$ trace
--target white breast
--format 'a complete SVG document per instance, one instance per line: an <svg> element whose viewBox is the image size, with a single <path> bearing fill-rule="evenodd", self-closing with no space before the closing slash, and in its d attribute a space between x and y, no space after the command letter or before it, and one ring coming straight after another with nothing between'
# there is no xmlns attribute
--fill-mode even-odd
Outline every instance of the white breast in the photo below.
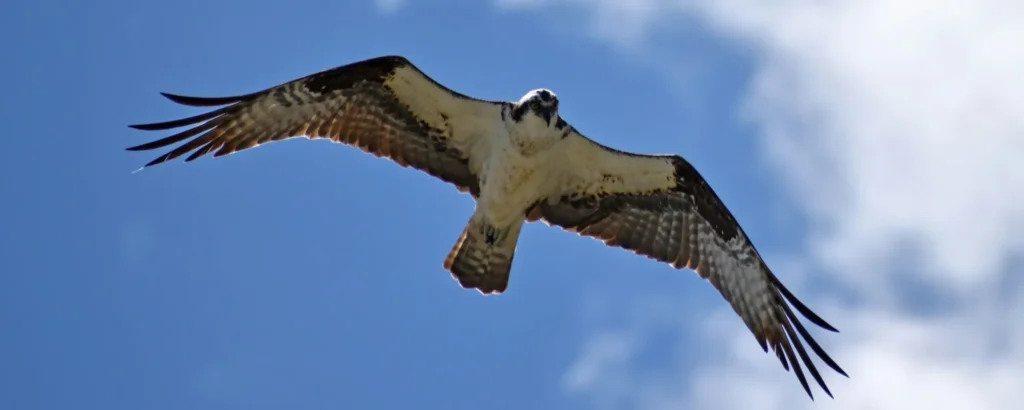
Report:
<svg viewBox="0 0 1024 410"><path fill-rule="evenodd" d="M524 155L516 141L511 138L500 138L495 140L490 154L484 165L484 172L481 179L481 193L477 203L478 209L484 211L490 219L497 223L511 222L523 216L526 208L542 197L553 180L550 176L550 151L542 150L531 155Z"/></svg>

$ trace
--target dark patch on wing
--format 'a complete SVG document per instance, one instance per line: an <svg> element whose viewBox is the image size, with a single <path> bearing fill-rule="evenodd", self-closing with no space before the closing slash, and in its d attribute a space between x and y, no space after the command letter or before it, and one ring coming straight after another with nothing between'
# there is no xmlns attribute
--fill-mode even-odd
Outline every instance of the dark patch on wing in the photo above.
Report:
<svg viewBox="0 0 1024 410"><path fill-rule="evenodd" d="M468 191L475 197L479 192L478 180L469 170L467 156L447 142L449 129L435 129L417 117L383 83L396 68L412 65L402 57L385 56L350 64L300 78L259 92L231 97L189 97L165 94L170 99L181 104L199 106L229 105L210 112L179 120L130 126L142 130L163 130L190 125L194 127L156 141L128 148L132 151L156 149L191 138L188 142L155 159L145 166L153 166L194 151L185 161L191 161L212 152L216 157L255 147L265 143L303 136L310 138L323 138L357 147L376 156L389 158L402 166L411 166L454 185L461 191Z"/></svg>
<svg viewBox="0 0 1024 410"><path fill-rule="evenodd" d="M375 58L310 75L304 82L306 89L314 93L325 93L352 88L358 82L373 82L381 84L393 73L396 68L408 65L407 60L401 57L393 56L384 56Z"/></svg>
<svg viewBox="0 0 1024 410"><path fill-rule="evenodd" d="M689 162L680 156L673 154L670 158L675 170L675 178L677 186L674 190L690 197L701 217L709 223L717 235L727 242L740 234L740 228L735 218L705 180Z"/></svg>

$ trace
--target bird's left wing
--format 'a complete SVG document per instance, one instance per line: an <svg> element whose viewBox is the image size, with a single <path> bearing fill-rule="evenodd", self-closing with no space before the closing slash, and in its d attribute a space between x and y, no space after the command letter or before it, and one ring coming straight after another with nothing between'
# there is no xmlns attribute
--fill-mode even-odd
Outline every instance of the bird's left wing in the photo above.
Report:
<svg viewBox="0 0 1024 410"><path fill-rule="evenodd" d="M225 106L208 112L179 120L131 126L141 130L162 130L190 126L185 130L158 140L128 148L132 151L150 150L187 140L187 142L152 160L146 166L159 164L190 152L186 162L211 153L216 157L295 137L321 138L356 147L375 156L388 158L404 167L413 167L454 185L460 191L476 195L480 189L477 177L482 157L476 153L487 152L491 127L500 121L505 102L477 99L458 93L438 83L402 56L382 56L353 63L316 73L249 94L227 97L193 97L162 93L168 99L183 105L199 107Z"/></svg>
<svg viewBox="0 0 1024 410"><path fill-rule="evenodd" d="M607 245L623 248L681 269L685 267L694 270L716 288L741 318L764 350L770 345L787 371L792 366L807 394L813 398L796 355L800 356L810 373L827 394L831 394L798 338L797 332L826 364L841 374L847 375L813 339L787 304L786 299L810 321L828 330L837 331L808 308L789 292L766 265L733 216L698 172L682 157L675 155L644 155L618 151L591 140L571 129L563 143L566 158L560 192L528 210L529 221L543 220L548 224L601 240Z"/></svg>

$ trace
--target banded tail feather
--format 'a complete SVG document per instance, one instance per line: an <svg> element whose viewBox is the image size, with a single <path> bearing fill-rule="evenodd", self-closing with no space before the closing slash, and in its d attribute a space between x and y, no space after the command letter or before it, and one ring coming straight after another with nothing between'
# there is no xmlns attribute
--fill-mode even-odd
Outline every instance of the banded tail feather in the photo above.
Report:
<svg viewBox="0 0 1024 410"><path fill-rule="evenodd" d="M463 288L476 289L483 294L501 294L507 289L512 264L523 222L519 221L509 226L499 228L482 221L474 216L466 226L443 263L443 267L450 272Z"/></svg>

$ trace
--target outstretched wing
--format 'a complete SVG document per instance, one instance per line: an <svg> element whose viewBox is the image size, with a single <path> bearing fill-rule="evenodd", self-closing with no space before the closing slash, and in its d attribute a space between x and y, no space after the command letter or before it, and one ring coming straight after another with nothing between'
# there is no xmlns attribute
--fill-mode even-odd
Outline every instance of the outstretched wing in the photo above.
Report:
<svg viewBox="0 0 1024 410"><path fill-rule="evenodd" d="M798 338L797 332L826 364L841 374L847 375L813 339L784 300L788 301L811 322L832 331L836 330L808 308L786 289L769 269L729 211L698 172L682 157L674 155L642 155L613 150L571 130L565 141L566 164L564 182L560 193L528 211L528 221L543 219L546 223L601 240L609 246L620 247L679 268L690 268L709 281L731 305L766 352L769 344L788 372L790 364L808 395L813 398L795 352L824 391L831 394Z"/></svg>
<svg viewBox="0 0 1024 410"><path fill-rule="evenodd" d="M215 157L294 137L323 138L357 147L365 152L390 159L404 167L411 166L456 186L459 191L478 195L477 173L481 156L475 153L487 151L489 129L501 119L502 102L480 100L460 94L436 82L402 56L384 56L361 61L327 70L249 94L227 97L193 97L162 93L165 97L179 104L198 107L227 106L181 120L130 126L142 130L163 130L186 126L193 126L173 135L127 149L131 151L150 150L189 140L183 144L149 162L146 166L156 165L192 152L184 161L191 161L212 152Z"/></svg>

